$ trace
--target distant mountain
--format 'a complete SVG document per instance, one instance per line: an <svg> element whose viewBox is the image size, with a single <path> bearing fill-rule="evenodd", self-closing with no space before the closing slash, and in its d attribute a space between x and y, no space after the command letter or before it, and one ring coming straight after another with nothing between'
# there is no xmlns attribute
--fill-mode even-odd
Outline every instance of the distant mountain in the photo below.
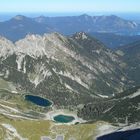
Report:
<svg viewBox="0 0 140 140"><path fill-rule="evenodd" d="M0 35L4 36L9 39L13 41L16 41L20 39L25 37L28 34L33 33L42 35L43 33L57 32L61 33L65 35L69 35L82 31L89 33L90 32L105 32L123 34L129 34L138 33L140 30L140 25L132 21L128 21L121 18L113 15L111 16L91 16L84 14L85 15L78 16L58 17L46 17L42 16L35 18L30 18L20 15L17 16L8 21L2 22L0 22Z"/></svg>
<svg viewBox="0 0 140 140"><path fill-rule="evenodd" d="M122 35L111 33L100 33L96 32L94 33L88 33L91 35L95 37L104 43L108 48L115 49L119 47L119 48L129 44L132 43L137 42L135 41L140 41L140 35L131 35L133 36L127 35Z"/></svg>
<svg viewBox="0 0 140 140"><path fill-rule="evenodd" d="M34 19L35 21L39 23L46 24L46 23L54 28L53 29L53 30L64 34L72 34L76 32L82 31L87 32L94 32L92 31L101 32L128 32L129 30L133 30L137 29L139 25L134 22L125 20L121 18L114 15L108 16L91 16L84 14L79 16L61 17L39 17Z"/></svg>
<svg viewBox="0 0 140 140"><path fill-rule="evenodd" d="M5 37L11 40L11 41L15 41L25 37L28 34L36 33L39 34L44 34L42 33L47 32L48 27L45 26L47 25L41 25L33 20L33 19L23 16L19 15L14 17L8 21L2 22L0 22L0 35Z"/></svg>

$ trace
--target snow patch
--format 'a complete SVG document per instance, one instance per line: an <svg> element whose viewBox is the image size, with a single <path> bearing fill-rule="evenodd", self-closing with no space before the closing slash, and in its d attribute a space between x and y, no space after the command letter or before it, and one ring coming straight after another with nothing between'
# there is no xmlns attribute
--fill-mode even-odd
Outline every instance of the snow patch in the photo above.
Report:
<svg viewBox="0 0 140 140"><path fill-rule="evenodd" d="M134 98L140 95L140 88L138 91L129 96L129 98Z"/></svg>
<svg viewBox="0 0 140 140"><path fill-rule="evenodd" d="M109 96L105 95L98 94L98 96L102 97L103 98L109 98Z"/></svg>
<svg viewBox="0 0 140 140"><path fill-rule="evenodd" d="M7 79L8 78L10 73L9 70L6 70L4 77L5 78Z"/></svg>
<svg viewBox="0 0 140 140"><path fill-rule="evenodd" d="M24 59L25 55L21 55L17 56L16 62L17 64L17 68L19 71L22 70L22 63Z"/></svg>
<svg viewBox="0 0 140 140"><path fill-rule="evenodd" d="M140 96L140 88L138 91L130 95L123 98L123 99L130 98L134 98L138 96Z"/></svg>

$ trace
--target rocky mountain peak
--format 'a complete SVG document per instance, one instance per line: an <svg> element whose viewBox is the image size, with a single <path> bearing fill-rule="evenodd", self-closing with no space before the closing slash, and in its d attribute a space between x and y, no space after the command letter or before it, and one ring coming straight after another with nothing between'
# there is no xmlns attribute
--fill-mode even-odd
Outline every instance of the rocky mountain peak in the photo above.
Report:
<svg viewBox="0 0 140 140"><path fill-rule="evenodd" d="M88 39L88 35L84 32L78 32L80 33L76 33L74 36L74 38L78 40L81 39L81 40Z"/></svg>
<svg viewBox="0 0 140 140"><path fill-rule="evenodd" d="M41 38L41 36L36 34L28 34L28 36L27 34L25 38L28 40L36 40L37 38Z"/></svg>
<svg viewBox="0 0 140 140"><path fill-rule="evenodd" d="M39 58L37 57L47 56L49 59L50 57L55 55L55 51L59 49L64 50L62 49L66 49L65 46L66 41L67 43L67 38L62 35L61 35L58 33L52 33L50 34L44 34L43 36L31 34L28 34L25 38L20 40L15 43L16 47L16 52L19 53L23 53L32 57Z"/></svg>
<svg viewBox="0 0 140 140"><path fill-rule="evenodd" d="M92 17L87 14L83 14L79 16L82 17L87 18Z"/></svg>
<svg viewBox="0 0 140 140"><path fill-rule="evenodd" d="M21 21L27 18L28 17L26 17L22 15L15 15L17 16L13 17L14 20Z"/></svg>
<svg viewBox="0 0 140 140"><path fill-rule="evenodd" d="M35 20L35 21L39 23L44 23L46 21L46 17L42 15L33 19Z"/></svg>
<svg viewBox="0 0 140 140"><path fill-rule="evenodd" d="M13 43L7 39L1 36L0 37L0 58L3 57L7 57L7 56L12 54L14 51L15 47Z"/></svg>

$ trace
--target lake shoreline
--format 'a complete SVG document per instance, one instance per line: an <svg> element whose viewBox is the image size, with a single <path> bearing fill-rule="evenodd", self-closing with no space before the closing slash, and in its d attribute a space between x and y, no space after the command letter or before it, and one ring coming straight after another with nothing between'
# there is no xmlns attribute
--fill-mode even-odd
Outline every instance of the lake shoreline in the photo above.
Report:
<svg viewBox="0 0 140 140"><path fill-rule="evenodd" d="M62 115L67 116L71 116L75 118L72 122L66 123L55 123L58 125L64 124L68 125L72 125L78 123L76 122L80 123L84 123L88 121L81 119L83 118L79 118L75 112L71 112L67 110L61 109L57 110L55 110L51 111L46 114L46 119L51 120L54 122L56 122L54 119L55 116Z"/></svg>

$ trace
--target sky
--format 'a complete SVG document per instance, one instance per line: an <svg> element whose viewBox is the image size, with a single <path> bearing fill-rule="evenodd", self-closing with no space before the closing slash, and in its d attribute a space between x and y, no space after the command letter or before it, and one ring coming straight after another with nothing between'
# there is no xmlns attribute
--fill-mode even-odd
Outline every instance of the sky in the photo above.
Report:
<svg viewBox="0 0 140 140"><path fill-rule="evenodd" d="M61 12L81 12L85 13L88 12L140 12L140 0L0 0L0 12L56 12L54 13Z"/></svg>

